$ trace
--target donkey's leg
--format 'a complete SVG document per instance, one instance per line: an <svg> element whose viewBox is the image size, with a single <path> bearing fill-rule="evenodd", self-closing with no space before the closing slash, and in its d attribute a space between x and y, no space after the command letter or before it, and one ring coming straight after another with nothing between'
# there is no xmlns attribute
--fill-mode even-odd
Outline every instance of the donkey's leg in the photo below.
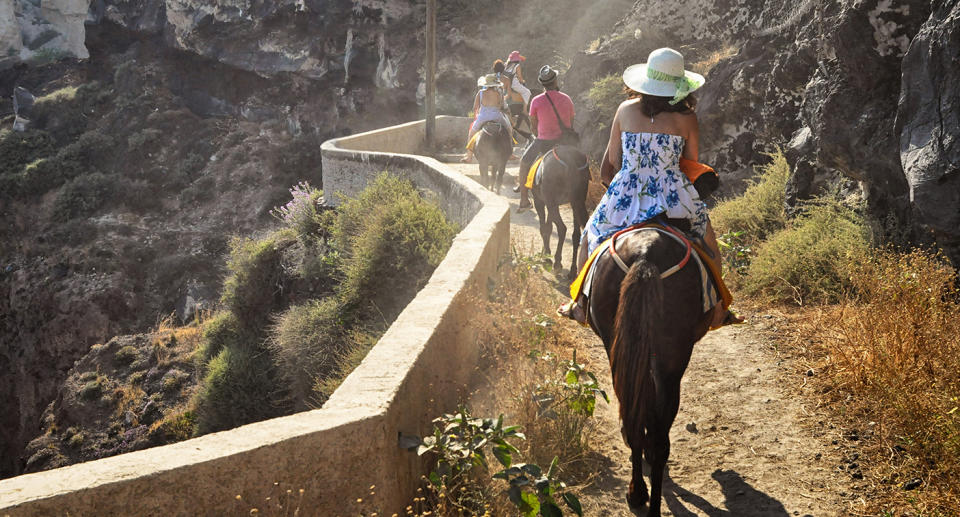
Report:
<svg viewBox="0 0 960 517"><path fill-rule="evenodd" d="M552 227L545 209L545 203L541 196L540 189L536 186L532 192L533 196L534 207L538 216L539 228L542 239L543 247L541 253L548 255L550 252L550 247L549 245L552 231Z"/></svg>
<svg viewBox="0 0 960 517"><path fill-rule="evenodd" d="M485 159L480 155L476 155L478 160L479 165L480 177L480 183L484 188L488 187L488 167L489 165Z"/></svg>
<svg viewBox="0 0 960 517"><path fill-rule="evenodd" d="M496 169L496 179L494 192L499 195L502 184L502 180L505 173L506 161L503 161Z"/></svg>
<svg viewBox="0 0 960 517"><path fill-rule="evenodd" d="M573 228L571 236L572 248L573 248L571 269L569 274L570 278L576 277L579 267L578 260L582 234L583 229L586 223L587 215L584 203L580 200L574 200L571 204L573 211Z"/></svg>
<svg viewBox="0 0 960 517"><path fill-rule="evenodd" d="M643 448L640 444L632 447L631 461L632 467L632 474L627 497L629 507L633 509L640 509L649 501L649 497L647 487L643 477L643 467L642 454Z"/></svg>
<svg viewBox="0 0 960 517"><path fill-rule="evenodd" d="M645 451L648 462L651 468L651 489L649 517L659 517L662 494L662 487L665 467L669 457L671 447L669 437L669 433L679 408L680 390L680 378L673 379L668 377L662 384L658 384L657 402L654 407L649 409L648 421L648 446Z"/></svg>
<svg viewBox="0 0 960 517"><path fill-rule="evenodd" d="M567 228L562 219L559 209L559 205L550 205L548 208L548 223L551 220L556 227L558 235L558 242L554 257L554 267L555 271L560 271L562 268L562 249L566 235ZM546 225L549 233L551 224Z"/></svg>

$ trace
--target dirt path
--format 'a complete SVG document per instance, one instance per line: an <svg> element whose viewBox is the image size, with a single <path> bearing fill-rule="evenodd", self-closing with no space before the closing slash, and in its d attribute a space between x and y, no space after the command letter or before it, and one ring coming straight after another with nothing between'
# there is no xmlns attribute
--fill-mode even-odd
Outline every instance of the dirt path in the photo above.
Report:
<svg viewBox="0 0 960 517"><path fill-rule="evenodd" d="M778 318L762 314L748 314L749 324L713 331L697 344L683 380L680 411L671 432L672 448L664 490L663 514L684 517L700 516L761 517L814 516L818 517L847 515L845 502L853 499L849 474L842 473L835 467L843 463L835 432L822 427L823 418L802 401L797 388L805 382L778 352L770 337L777 333ZM624 498L630 478L630 451L620 437L618 407L615 399L609 404L598 404L597 449L604 458L596 485L581 495L586 516L632 516ZM540 249L537 216L532 211L521 214L511 213L512 239L527 251ZM605 365L607 361L601 342L588 330L583 329L583 342L593 365ZM614 396L607 368L594 368L606 392ZM477 180L477 166L455 164L456 169ZM515 164L508 168L504 184L511 187L518 168ZM519 196L506 188L500 193L516 207ZM570 244L564 246L563 265L570 264ZM568 207L563 213L568 225L572 216Z"/></svg>

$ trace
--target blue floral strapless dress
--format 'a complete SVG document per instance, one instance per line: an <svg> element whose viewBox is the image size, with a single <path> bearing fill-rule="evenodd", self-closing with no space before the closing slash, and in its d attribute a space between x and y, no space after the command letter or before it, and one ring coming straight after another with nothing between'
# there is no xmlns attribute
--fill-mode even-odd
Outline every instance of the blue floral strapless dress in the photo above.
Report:
<svg viewBox="0 0 960 517"><path fill-rule="evenodd" d="M684 146L684 137L660 133L640 133L622 132L622 167L615 176L593 213L584 231L588 236L588 251L592 252L598 245L618 231L628 227L651 219L660 214L666 214L668 218L687 219L691 222L691 232L702 237L705 233L708 220L706 209L694 187L680 169L679 162Z"/></svg>

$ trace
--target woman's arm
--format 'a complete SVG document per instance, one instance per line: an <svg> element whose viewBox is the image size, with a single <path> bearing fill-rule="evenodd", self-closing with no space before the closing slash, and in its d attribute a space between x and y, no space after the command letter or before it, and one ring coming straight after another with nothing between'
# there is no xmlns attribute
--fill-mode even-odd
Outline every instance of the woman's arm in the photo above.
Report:
<svg viewBox="0 0 960 517"><path fill-rule="evenodd" d="M682 155L682 157L694 161L698 161L699 147L699 128L697 118L695 114L692 114L685 117L686 133L686 141Z"/></svg>
<svg viewBox="0 0 960 517"><path fill-rule="evenodd" d="M478 91L475 97L475 103L474 101L473 111L474 115L476 115L479 109L479 107L481 100L482 91Z"/></svg>
<svg viewBox="0 0 960 517"><path fill-rule="evenodd" d="M516 77L521 83L525 82L523 78L522 70L522 66L518 64L515 70Z"/></svg>
<svg viewBox="0 0 960 517"><path fill-rule="evenodd" d="M621 132L620 121L620 109L618 108L613 120L611 131L606 151L610 164L613 165L615 171L619 170L621 166L622 152Z"/></svg>

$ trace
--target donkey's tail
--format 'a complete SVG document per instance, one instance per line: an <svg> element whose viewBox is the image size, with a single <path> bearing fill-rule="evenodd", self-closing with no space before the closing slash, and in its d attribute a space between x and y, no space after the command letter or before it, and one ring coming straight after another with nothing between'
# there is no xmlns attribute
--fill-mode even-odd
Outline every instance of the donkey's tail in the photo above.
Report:
<svg viewBox="0 0 960 517"><path fill-rule="evenodd" d="M620 412L625 438L631 447L642 446L644 434L644 417L648 402L654 399L650 359L655 327L661 318L662 310L663 288L658 269L648 261L641 258L633 263L621 285L620 297L615 322L614 337L610 352L611 371L614 389L620 403Z"/></svg>

